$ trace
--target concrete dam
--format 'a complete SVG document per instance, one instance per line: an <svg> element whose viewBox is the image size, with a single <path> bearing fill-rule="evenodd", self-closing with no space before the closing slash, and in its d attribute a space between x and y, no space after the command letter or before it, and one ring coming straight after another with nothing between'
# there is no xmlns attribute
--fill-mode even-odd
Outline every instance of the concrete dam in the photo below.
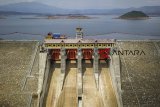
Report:
<svg viewBox="0 0 160 107"><path fill-rule="evenodd" d="M51 39L49 34L41 46L38 41L0 41L0 107L159 107L160 105L160 84L159 86L160 78L160 40L107 40L109 39L102 40L86 39L82 38L81 28L76 30L80 30L77 34L76 38L72 39L61 38Z"/></svg>

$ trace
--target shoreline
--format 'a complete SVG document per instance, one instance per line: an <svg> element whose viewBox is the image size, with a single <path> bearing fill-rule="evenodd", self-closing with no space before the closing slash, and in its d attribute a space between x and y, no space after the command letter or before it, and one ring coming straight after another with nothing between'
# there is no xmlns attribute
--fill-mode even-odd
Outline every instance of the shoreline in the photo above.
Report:
<svg viewBox="0 0 160 107"><path fill-rule="evenodd" d="M129 17L127 18L117 17L119 18L114 18L116 19L129 20L144 20L151 19L151 17L140 17L132 18L134 17L130 18Z"/></svg>

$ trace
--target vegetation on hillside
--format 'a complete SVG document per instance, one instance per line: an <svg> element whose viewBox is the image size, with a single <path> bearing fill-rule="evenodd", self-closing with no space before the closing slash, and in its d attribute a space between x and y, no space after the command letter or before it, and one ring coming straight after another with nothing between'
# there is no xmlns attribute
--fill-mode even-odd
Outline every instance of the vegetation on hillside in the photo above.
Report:
<svg viewBox="0 0 160 107"><path fill-rule="evenodd" d="M140 11L132 11L130 12L129 12L119 17L121 19L146 19L150 17L146 14Z"/></svg>

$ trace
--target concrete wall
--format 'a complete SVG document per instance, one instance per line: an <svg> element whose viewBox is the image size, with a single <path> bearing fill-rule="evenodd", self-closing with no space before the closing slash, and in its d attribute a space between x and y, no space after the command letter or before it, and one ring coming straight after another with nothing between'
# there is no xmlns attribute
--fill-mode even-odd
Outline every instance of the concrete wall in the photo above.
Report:
<svg viewBox="0 0 160 107"><path fill-rule="evenodd" d="M110 67L110 72L112 80L113 86L114 87L117 100L118 105L119 107L123 107L121 93L122 93L121 88L121 83L120 68L120 60L118 55L113 55L111 56Z"/></svg>
<svg viewBox="0 0 160 107"><path fill-rule="evenodd" d="M39 58L39 78L38 82L39 80L38 87L38 93L37 91L38 95L38 103L37 107L43 107L43 103L44 103L45 96L47 89L48 88L46 88L48 84L46 83L48 83L48 79L50 68L50 60L47 53L40 53Z"/></svg>

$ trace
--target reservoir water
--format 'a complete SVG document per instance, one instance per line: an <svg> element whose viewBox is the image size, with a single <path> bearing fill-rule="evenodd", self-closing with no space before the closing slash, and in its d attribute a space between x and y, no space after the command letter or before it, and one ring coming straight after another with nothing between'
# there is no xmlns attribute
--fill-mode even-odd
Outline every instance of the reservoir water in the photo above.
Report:
<svg viewBox="0 0 160 107"><path fill-rule="evenodd" d="M92 15L93 18L89 19L56 19L34 18L38 16L28 15L14 15L6 17L6 19L0 19L0 38L10 40L39 40L43 40L44 36L49 32L66 34L66 35L70 37L74 37L75 35L75 28L79 26L83 28L84 28L84 35L88 38L103 38L122 39L126 39L124 40L131 39L160 39L160 17L151 17L150 19L144 20L127 20L117 19L115 18L119 16L107 15ZM27 33L25 34L21 34L15 33L17 34L10 34L8 33L18 32ZM40 34L38 35L33 35L35 34ZM5 35L2 34L7 34Z"/></svg>

